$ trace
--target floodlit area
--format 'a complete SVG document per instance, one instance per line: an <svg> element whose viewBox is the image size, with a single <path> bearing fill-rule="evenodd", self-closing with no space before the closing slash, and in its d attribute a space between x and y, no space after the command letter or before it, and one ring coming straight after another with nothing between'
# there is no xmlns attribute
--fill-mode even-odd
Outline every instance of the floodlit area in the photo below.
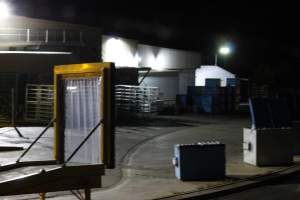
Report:
<svg viewBox="0 0 300 200"><path fill-rule="evenodd" d="M106 175L103 178L103 189L99 189L93 190L92 195L93 199L117 199L121 196L125 199L154 199L182 194L191 193L218 186L231 184L245 180L250 177L255 177L259 175L263 175L280 170L286 167L266 167L262 168L249 165L243 162L242 149L242 128L249 125L249 117L223 116L218 117L196 116L166 117L156 118L139 121L140 125L135 125L133 121L118 125L116 129L116 161L117 165L116 169L106 171ZM175 170L172 164L172 158L174 155L174 148L175 144L190 144L203 141L214 141L217 140L226 144L226 178L219 180L214 180L186 182L182 182L175 177ZM28 147L29 143L34 140L38 133L42 131L43 127L19 127L20 132L29 139L20 138L13 128L0 128L1 146L10 145ZM53 129L50 128L28 155L23 158L23 161L30 160L47 160L52 158L53 154ZM51 169L50 165L45 167L33 168L16 170L9 173L1 173L1 180L20 176L43 169ZM1 152L1 164L15 161L23 151L17 151L15 152ZM75 199L69 191L57 193L46 193L47 199ZM5 199L21 199L36 198L38 195L19 195L21 196L5 197ZM299 159L298 157L293 157L297 164Z"/></svg>
<svg viewBox="0 0 300 200"><path fill-rule="evenodd" d="M243 4L240 9L238 3L233 6L228 3L201 2L201 6L181 3L176 10L176 2L164 8L163 3L129 6L125 3L114 4L110 7L108 2L88 1L42 1L28 0L24 1L0 0L0 200L52 199L56 200L81 199L110 200L236 199L244 194L250 199L260 195L267 200L274 196L284 199L299 193L296 187L286 188L291 182L299 184L298 176L300 171L300 90L297 82L299 73L298 32L294 28L293 17L286 15L277 18L276 14L284 12L283 5L278 13L269 3L266 8ZM279 193L269 194L272 189Z"/></svg>

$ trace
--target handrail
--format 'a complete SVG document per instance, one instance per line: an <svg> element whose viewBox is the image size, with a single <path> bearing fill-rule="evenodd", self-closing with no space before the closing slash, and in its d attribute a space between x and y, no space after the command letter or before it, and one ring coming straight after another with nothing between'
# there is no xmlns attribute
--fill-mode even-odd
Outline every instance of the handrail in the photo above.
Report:
<svg viewBox="0 0 300 200"><path fill-rule="evenodd" d="M76 42L81 43L82 41L82 31L80 30L64 29L42 29L10 28L0 28L0 41L3 42L23 42L27 43L34 42L41 42L46 43L57 42L61 43ZM70 39L69 40L67 36L65 35L69 33L71 33L69 35L74 38ZM76 35L73 34L76 33Z"/></svg>

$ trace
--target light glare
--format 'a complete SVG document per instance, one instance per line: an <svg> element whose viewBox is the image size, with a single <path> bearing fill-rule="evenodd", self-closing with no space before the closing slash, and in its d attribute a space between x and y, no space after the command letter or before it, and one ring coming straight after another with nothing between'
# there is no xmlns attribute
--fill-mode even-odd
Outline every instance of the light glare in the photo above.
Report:
<svg viewBox="0 0 300 200"><path fill-rule="evenodd" d="M106 62L114 62L116 66L120 67L121 66L125 66L138 67L141 60L141 59L138 54L134 54L132 49L130 45L130 40L129 42L125 39L121 39L112 37L112 38L107 39L103 46L103 60Z"/></svg>
<svg viewBox="0 0 300 200"><path fill-rule="evenodd" d="M9 17L10 15L10 9L7 3L3 2L0 2L0 19Z"/></svg>
<svg viewBox="0 0 300 200"><path fill-rule="evenodd" d="M229 54L231 50L230 49L229 47L222 47L219 49L219 53L225 55Z"/></svg>
<svg viewBox="0 0 300 200"><path fill-rule="evenodd" d="M68 85L67 90L76 90L78 88L75 86L69 86Z"/></svg>

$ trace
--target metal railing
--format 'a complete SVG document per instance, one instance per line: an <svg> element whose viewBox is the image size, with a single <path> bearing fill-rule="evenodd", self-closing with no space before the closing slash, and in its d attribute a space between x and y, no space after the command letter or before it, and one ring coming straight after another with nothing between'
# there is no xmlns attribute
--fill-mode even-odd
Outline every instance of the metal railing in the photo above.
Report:
<svg viewBox="0 0 300 200"><path fill-rule="evenodd" d="M83 32L79 30L75 30L55 29L31 29L11 28L0 28L0 42L3 43L33 43L50 44L48 43L55 44L82 44L82 42Z"/></svg>
<svg viewBox="0 0 300 200"><path fill-rule="evenodd" d="M11 116L11 104L10 100L5 97L4 97L0 95L0 127L3 126L5 126L12 123Z"/></svg>

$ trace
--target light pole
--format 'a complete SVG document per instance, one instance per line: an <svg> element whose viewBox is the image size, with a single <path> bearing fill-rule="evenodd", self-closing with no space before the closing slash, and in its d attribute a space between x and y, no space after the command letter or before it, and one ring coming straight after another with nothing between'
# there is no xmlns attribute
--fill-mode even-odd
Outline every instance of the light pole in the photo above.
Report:
<svg viewBox="0 0 300 200"><path fill-rule="evenodd" d="M223 55L225 55L223 56L227 55L231 53L231 51L230 47L226 46L221 46L218 51L215 55L215 66L217 66L218 58L218 54Z"/></svg>

